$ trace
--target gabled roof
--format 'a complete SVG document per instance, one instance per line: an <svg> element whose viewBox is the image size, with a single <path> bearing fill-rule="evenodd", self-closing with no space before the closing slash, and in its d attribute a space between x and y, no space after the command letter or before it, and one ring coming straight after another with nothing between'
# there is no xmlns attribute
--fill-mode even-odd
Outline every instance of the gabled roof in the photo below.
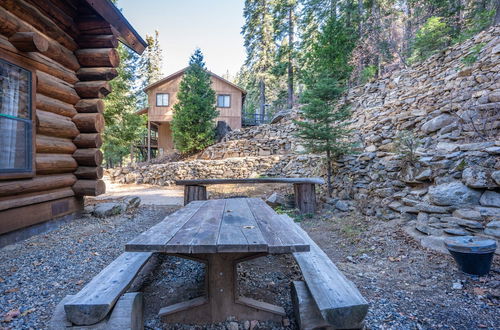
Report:
<svg viewBox="0 0 500 330"><path fill-rule="evenodd" d="M145 49L148 45L131 25L116 6L109 0L85 0L87 4L91 7L105 20L119 32L119 36L118 37L121 42L139 54L142 54Z"/></svg>
<svg viewBox="0 0 500 330"><path fill-rule="evenodd" d="M189 67L185 67L185 68L173 73L162 79L158 81L151 84L144 89L145 92L152 88L153 88L162 84L184 73L188 68ZM246 91L240 87L233 83L210 71L206 70L210 75L219 79L235 88L239 90L244 94L246 94Z"/></svg>

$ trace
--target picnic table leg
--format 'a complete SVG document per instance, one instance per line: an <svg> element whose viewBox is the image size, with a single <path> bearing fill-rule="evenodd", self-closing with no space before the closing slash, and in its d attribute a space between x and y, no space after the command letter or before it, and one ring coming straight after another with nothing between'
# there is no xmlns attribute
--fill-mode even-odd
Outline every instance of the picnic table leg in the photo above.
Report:
<svg viewBox="0 0 500 330"><path fill-rule="evenodd" d="M186 185L184 188L184 205L186 205L192 201L201 200L207 200L207 195L206 186L196 185Z"/></svg>
<svg viewBox="0 0 500 330"><path fill-rule="evenodd" d="M200 259L204 259L208 261L207 268L207 291L208 295L170 306L161 309L159 315L165 317L165 321L169 323L181 323L202 324L226 321L228 317L232 316L239 320L271 320L280 322L285 314L284 308L245 297L237 296L237 278L236 265L240 262L253 258L262 256L262 254L223 253L217 254L191 255L186 257L192 258L194 256Z"/></svg>
<svg viewBox="0 0 500 330"><path fill-rule="evenodd" d="M307 183L301 183L299 184L294 184L295 202L296 206L300 211L300 212L304 214L309 213L314 213L316 210L316 203L315 184Z"/></svg>

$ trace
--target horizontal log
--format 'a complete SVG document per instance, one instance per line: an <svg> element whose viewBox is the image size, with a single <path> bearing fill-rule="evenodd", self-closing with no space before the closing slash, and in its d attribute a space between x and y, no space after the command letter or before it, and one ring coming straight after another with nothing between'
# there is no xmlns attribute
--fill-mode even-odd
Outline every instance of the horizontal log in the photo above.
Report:
<svg viewBox="0 0 500 330"><path fill-rule="evenodd" d="M95 167L85 166L79 166L75 172L75 176L80 179L94 179L92 180L98 179L102 179L103 175L103 168L100 166Z"/></svg>
<svg viewBox="0 0 500 330"><path fill-rule="evenodd" d="M104 129L104 118L102 114L98 113L77 113L72 119L75 124L81 133L101 133Z"/></svg>
<svg viewBox="0 0 500 330"><path fill-rule="evenodd" d="M77 72L77 77L82 81L108 81L113 79L117 77L118 73L116 69L111 67L96 67L94 68L80 68Z"/></svg>
<svg viewBox="0 0 500 330"><path fill-rule="evenodd" d="M62 138L46 136L38 134L36 136L36 153L57 153L72 154L77 148L71 139Z"/></svg>
<svg viewBox="0 0 500 330"><path fill-rule="evenodd" d="M117 30L113 28L110 24L100 17L93 15L86 16L79 16L76 21L77 26L82 36L83 35L114 35L118 36L119 34Z"/></svg>
<svg viewBox="0 0 500 330"><path fill-rule="evenodd" d="M36 108L42 110L54 113L60 115L68 117L72 117L77 114L77 111L73 105L58 100L47 96L42 94L36 94Z"/></svg>
<svg viewBox="0 0 500 330"><path fill-rule="evenodd" d="M41 192L35 192L26 194L0 197L0 211L12 208L35 204L61 198L70 197L75 195L71 187L67 187Z"/></svg>
<svg viewBox="0 0 500 330"><path fill-rule="evenodd" d="M47 49L39 53L41 53L70 69L76 71L80 66L76 56L68 49L53 39L45 38L47 45ZM0 25L0 33L10 38L20 32L31 32L40 35L40 31L16 17L13 13L0 7L0 19L2 22Z"/></svg>
<svg viewBox="0 0 500 330"><path fill-rule="evenodd" d="M104 181L100 180L77 180L75 184L71 187L77 196L97 196L105 193L106 187Z"/></svg>
<svg viewBox="0 0 500 330"><path fill-rule="evenodd" d="M89 48L118 48L118 38L114 35L109 35L83 35L78 38L78 43L81 49Z"/></svg>
<svg viewBox="0 0 500 330"><path fill-rule="evenodd" d="M34 32L17 32L8 39L18 50L25 52L44 52L48 50L49 45L49 41L42 35L38 33Z"/></svg>
<svg viewBox="0 0 500 330"><path fill-rule="evenodd" d="M66 187L70 187L77 181L76 177L72 174L60 174L58 175L47 175L37 176L31 179L22 180L18 180L0 181L0 196L7 196L16 195L33 192L37 192L49 190L59 188Z"/></svg>
<svg viewBox="0 0 500 330"><path fill-rule="evenodd" d="M64 30L57 26L52 19L44 15L35 7L21 0L2 0L2 6L21 20L27 23L39 31L61 44L69 50L74 51L78 48L77 44Z"/></svg>
<svg viewBox="0 0 500 330"><path fill-rule="evenodd" d="M94 48L90 49L80 49L75 52L77 58L79 62L82 67L118 67L120 60L118 52L115 48Z"/></svg>
<svg viewBox="0 0 500 330"><path fill-rule="evenodd" d="M64 81L44 72L37 71L36 75L37 77L37 92L45 95L73 105L77 103L81 99L78 95L73 86Z"/></svg>
<svg viewBox="0 0 500 330"><path fill-rule="evenodd" d="M79 148L99 148L101 147L103 143L102 139L101 134L97 133L85 133L77 136L73 141L74 144Z"/></svg>
<svg viewBox="0 0 500 330"><path fill-rule="evenodd" d="M100 166L103 160L103 155L101 151L99 149L95 148L90 148L86 149L78 149L73 153L73 157L79 165L88 166Z"/></svg>
<svg viewBox="0 0 500 330"><path fill-rule="evenodd" d="M71 155L67 154L45 154L37 153L35 158L36 166L36 174L47 174L64 173L73 172L77 169L78 165L75 159Z"/></svg>
<svg viewBox="0 0 500 330"><path fill-rule="evenodd" d="M67 14L64 10L60 8L61 3L57 4L52 1L27 0L27 2L33 5L39 9L44 15L53 19L60 28L64 30L74 39L78 36L78 31L74 22L73 17L74 14L72 15Z"/></svg>
<svg viewBox="0 0 500 330"><path fill-rule="evenodd" d="M110 84L106 81L87 81L85 82L79 82L75 84L75 89L78 94L81 98L103 98L111 92L111 88Z"/></svg>
<svg viewBox="0 0 500 330"><path fill-rule="evenodd" d="M75 106L77 112L82 113L103 113L104 109L104 103L102 99L97 98L95 99L81 99Z"/></svg>
<svg viewBox="0 0 500 330"><path fill-rule="evenodd" d="M41 110L36 110L36 121L37 133L39 134L57 137L72 138L76 137L80 132L76 126L70 118Z"/></svg>
<svg viewBox="0 0 500 330"><path fill-rule="evenodd" d="M0 36L0 47L5 55L9 55L9 54L17 56L18 60L20 58L32 67L37 70L47 73L68 83L73 84L78 81L78 79L74 71L70 70L47 56L40 53L34 52L24 52L19 50L7 40ZM1 14L0 16L0 27L1 25ZM1 6L0 8L0 15L1 13Z"/></svg>

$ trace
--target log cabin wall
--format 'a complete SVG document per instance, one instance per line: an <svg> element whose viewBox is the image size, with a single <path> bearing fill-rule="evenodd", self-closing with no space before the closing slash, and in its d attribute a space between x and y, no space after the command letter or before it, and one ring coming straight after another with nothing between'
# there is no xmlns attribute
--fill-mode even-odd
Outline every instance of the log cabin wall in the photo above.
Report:
<svg viewBox="0 0 500 330"><path fill-rule="evenodd" d="M90 7L86 1L52 0L1 0L0 5L0 58L31 71L34 84L32 103L34 159L34 174L29 178L0 175L0 235L11 232L55 218L74 213L83 207L83 196L95 196L105 192L101 163L103 158L100 148L102 144L101 134L104 128L103 105L102 98L111 92L109 81L118 75L115 68L119 65L119 57L116 49L120 33Z"/></svg>

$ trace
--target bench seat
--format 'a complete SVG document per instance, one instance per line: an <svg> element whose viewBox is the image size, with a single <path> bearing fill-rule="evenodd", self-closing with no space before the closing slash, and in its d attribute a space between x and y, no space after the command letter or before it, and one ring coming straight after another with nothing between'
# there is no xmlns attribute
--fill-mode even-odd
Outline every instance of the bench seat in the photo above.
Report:
<svg viewBox="0 0 500 330"><path fill-rule="evenodd" d="M292 253L301 270L307 287L308 292L305 292L303 287L299 284L294 285L294 291L293 296L300 298L295 300L299 303L297 319L301 320L300 315L320 315L322 319L321 322L325 321L334 329L355 329L362 328L364 319L368 311L368 303L353 283L345 277L325 253L309 236L306 232L287 215L281 215L286 218L295 231L301 235L310 246L310 252L300 252ZM313 309L317 308L317 314L311 312L303 313L299 311L309 309ZM300 329L313 329L316 327L304 324ZM306 299L309 293L316 306L311 306L311 299ZM317 328L326 328L318 323Z"/></svg>
<svg viewBox="0 0 500 330"><path fill-rule="evenodd" d="M105 268L96 276L81 290L77 294L70 297L64 302L64 308L68 321L75 325L90 325L95 324L105 319L114 306L117 301L132 283L134 279L152 255L154 253L148 252L124 252Z"/></svg>

